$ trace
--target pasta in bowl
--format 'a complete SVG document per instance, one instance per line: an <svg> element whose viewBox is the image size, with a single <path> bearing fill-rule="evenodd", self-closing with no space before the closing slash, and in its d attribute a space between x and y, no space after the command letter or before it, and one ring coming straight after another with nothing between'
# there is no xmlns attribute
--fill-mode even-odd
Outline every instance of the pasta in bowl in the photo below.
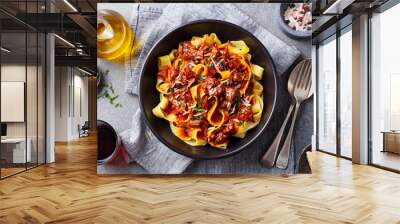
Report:
<svg viewBox="0 0 400 224"><path fill-rule="evenodd" d="M199 20L177 27L168 33L155 43L144 61L139 80L138 91L140 107L145 122L153 134L166 146L177 153L196 159L216 159L231 156L241 151L251 149L250 144L261 135L265 136L269 135L277 97L277 87L275 67L272 59L263 44L248 31L236 25L224 21L214 20ZM192 55L195 51L205 55ZM257 147L268 147L257 144ZM202 46L202 52L198 52Z"/></svg>
<svg viewBox="0 0 400 224"><path fill-rule="evenodd" d="M169 54L159 57L158 69L156 88L160 95L160 103L152 111L155 116L169 121L172 133L188 144L194 146L203 146L209 144L215 148L226 149L229 141L229 137L245 138L247 131L259 124L263 109L263 87L260 81L263 75L264 69L258 65L251 63L251 51L243 40L221 42L215 33L192 37L189 41L180 42L178 49L172 50Z"/></svg>

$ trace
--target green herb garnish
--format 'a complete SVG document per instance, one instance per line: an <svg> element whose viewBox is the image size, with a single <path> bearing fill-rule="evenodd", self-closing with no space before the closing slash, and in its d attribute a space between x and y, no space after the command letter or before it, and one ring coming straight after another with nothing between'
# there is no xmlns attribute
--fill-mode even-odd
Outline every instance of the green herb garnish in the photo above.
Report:
<svg viewBox="0 0 400 224"><path fill-rule="evenodd" d="M204 116L200 115L201 116L193 116L189 119L194 120L203 120Z"/></svg>
<svg viewBox="0 0 400 224"><path fill-rule="evenodd" d="M235 106L239 104L240 100L240 94L238 91L235 95L234 100L234 104Z"/></svg>
<svg viewBox="0 0 400 224"><path fill-rule="evenodd" d="M201 113L207 111L205 109L201 108L194 108L194 111L198 113Z"/></svg>
<svg viewBox="0 0 400 224"><path fill-rule="evenodd" d="M104 86L105 88L103 92L97 97L98 99L103 98L105 99L112 105L116 108L122 108L123 106L120 102L116 102L119 96L118 94L115 94L115 91L112 85L112 83L106 83ZM109 72L105 73L108 74L108 73Z"/></svg>
<svg viewBox="0 0 400 224"><path fill-rule="evenodd" d="M201 81L203 81L207 78L205 76L201 74L199 77L200 82Z"/></svg>
<svg viewBox="0 0 400 224"><path fill-rule="evenodd" d="M207 110L204 109L202 104L200 100L197 100L197 103L195 108L194 109L195 112L204 112Z"/></svg>

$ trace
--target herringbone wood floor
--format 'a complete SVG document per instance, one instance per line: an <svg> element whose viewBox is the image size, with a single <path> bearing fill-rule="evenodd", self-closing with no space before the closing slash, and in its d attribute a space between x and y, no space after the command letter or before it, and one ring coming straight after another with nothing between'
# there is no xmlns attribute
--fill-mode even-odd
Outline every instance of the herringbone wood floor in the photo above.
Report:
<svg viewBox="0 0 400 224"><path fill-rule="evenodd" d="M317 152L310 153L309 157L313 171L313 175L297 175L288 177L272 176L244 176L228 177L202 176L180 177L112 176L96 176L96 146L94 137L67 144L57 144L57 163L40 167L7 179L0 181L0 223L173 223L336 223L400 223L400 175L367 166L353 165L348 161Z"/></svg>

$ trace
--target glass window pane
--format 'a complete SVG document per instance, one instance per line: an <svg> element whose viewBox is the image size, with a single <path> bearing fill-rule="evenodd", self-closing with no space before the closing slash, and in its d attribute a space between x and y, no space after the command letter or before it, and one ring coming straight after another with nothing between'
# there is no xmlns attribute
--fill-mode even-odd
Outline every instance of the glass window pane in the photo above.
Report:
<svg viewBox="0 0 400 224"><path fill-rule="evenodd" d="M0 12L0 17L8 23L0 23L0 32L1 58L0 62L1 68L1 90L2 96L0 100L2 102L0 108L2 115L1 121L2 127L2 140L0 146L0 168L1 178L8 176L45 162L45 71L44 67L45 63L45 35L25 25L9 15ZM45 9L45 0L36 1L0 1L0 7L6 8L18 17L24 18L24 13L43 13ZM11 108L19 105L19 109ZM39 17L33 16L33 20ZM10 115L8 117L2 113ZM11 114L15 118L10 118Z"/></svg>
<svg viewBox="0 0 400 224"><path fill-rule="evenodd" d="M37 165L37 156L38 158L37 149L38 151L37 142L37 134L38 130L37 117L37 105L38 101L37 90L37 75L38 71L37 65L38 61L37 50L38 40L36 32L30 32L26 34L28 39L27 44L28 52L27 71L27 80L26 84L27 92L27 97L26 101L27 105L27 141L29 145L31 153L27 164L28 168L33 167Z"/></svg>
<svg viewBox="0 0 400 224"><path fill-rule="evenodd" d="M26 161L30 158L29 153L31 152L26 150L27 147L26 136L25 103L26 79L26 32L6 32L1 33L1 47L8 50L1 50L1 115L1 121L4 127L4 133L2 133L1 148L1 154L2 178L25 170Z"/></svg>
<svg viewBox="0 0 400 224"><path fill-rule="evenodd" d="M28 145L27 150L30 151L29 158L27 163L27 167L29 168L37 166L38 162L38 137L37 139L38 131L38 58L38 34L35 30L27 28L27 66L26 95L26 107L27 119L26 123L27 127L27 143ZM25 11L28 13L37 13L39 10L39 6L37 1L33 1L31 2L26 2L27 6ZM39 18L35 15L31 20L37 20ZM36 22L38 21L31 21Z"/></svg>
<svg viewBox="0 0 400 224"><path fill-rule="evenodd" d="M334 37L333 40L319 46L318 51L318 112L319 110L318 119L318 146L320 150L326 151L332 153L336 153L336 40Z"/></svg>
<svg viewBox="0 0 400 224"><path fill-rule="evenodd" d="M400 3L384 12L373 16L371 20L372 36L372 52L371 56L372 62L371 85L371 117L372 163L398 170L400 169L400 105L398 97L400 94L400 70L398 52L400 52L400 46L398 41L400 38L400 32L392 27L398 27L398 21L400 21Z"/></svg>
<svg viewBox="0 0 400 224"><path fill-rule="evenodd" d="M39 56L38 71L38 164L42 164L45 163L45 61L46 57L45 48L45 35L39 32L38 58Z"/></svg>
<svg viewBox="0 0 400 224"><path fill-rule="evenodd" d="M340 40L340 104L340 116L341 138L340 136L341 144L340 149L343 156L351 158L352 156L352 34L351 30L341 35Z"/></svg>

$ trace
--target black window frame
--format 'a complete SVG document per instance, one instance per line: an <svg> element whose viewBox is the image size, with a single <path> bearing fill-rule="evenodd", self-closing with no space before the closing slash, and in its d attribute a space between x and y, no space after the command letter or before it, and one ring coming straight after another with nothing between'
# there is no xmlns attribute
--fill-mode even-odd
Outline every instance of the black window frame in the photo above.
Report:
<svg viewBox="0 0 400 224"><path fill-rule="evenodd" d="M341 74L340 59L340 37L347 32L351 32L352 22L351 22L342 27L337 27L336 32L319 41L315 44L316 48L315 54L316 62L316 94L317 92L316 102L316 150L321 152L349 160L352 160L352 158L342 155L341 150L341 130L340 107L340 78ZM319 109L320 97L318 92L319 88L319 65L320 63L319 50L318 50L321 44L330 42L331 41L336 41L336 59L335 63L336 63L336 153L329 152L323 149L320 149L319 144Z"/></svg>

